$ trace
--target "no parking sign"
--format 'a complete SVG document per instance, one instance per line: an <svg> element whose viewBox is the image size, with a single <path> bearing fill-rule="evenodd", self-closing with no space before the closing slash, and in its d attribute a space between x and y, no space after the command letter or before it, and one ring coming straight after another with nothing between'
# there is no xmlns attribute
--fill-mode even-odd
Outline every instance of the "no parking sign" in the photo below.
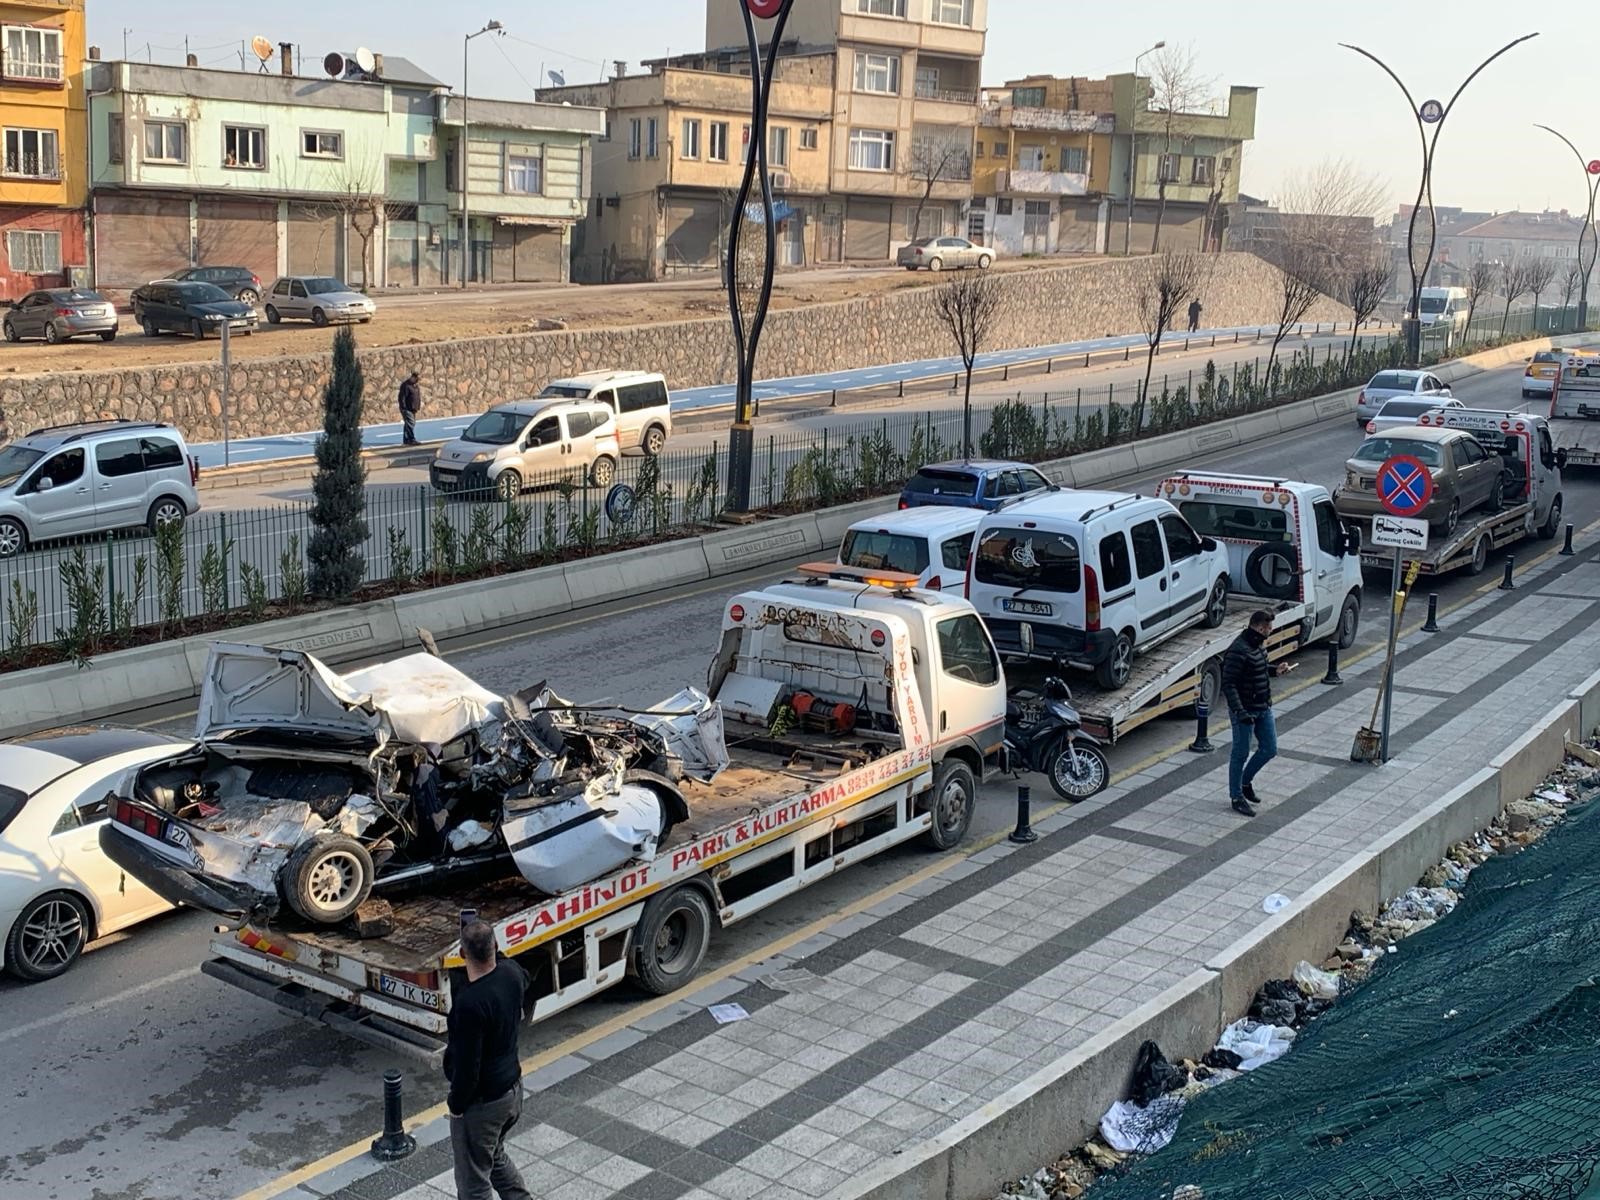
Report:
<svg viewBox="0 0 1600 1200"><path fill-rule="evenodd" d="M1432 497L1434 486L1431 472L1417 457L1410 455L1396 455L1384 461L1377 474L1376 487L1378 498L1387 512L1398 517L1414 517L1424 509Z"/></svg>

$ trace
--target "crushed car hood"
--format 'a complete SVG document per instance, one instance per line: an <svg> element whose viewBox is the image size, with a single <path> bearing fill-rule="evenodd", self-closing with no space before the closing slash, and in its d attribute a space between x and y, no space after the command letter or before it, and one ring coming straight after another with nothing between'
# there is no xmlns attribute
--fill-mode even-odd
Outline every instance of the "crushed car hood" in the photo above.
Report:
<svg viewBox="0 0 1600 1200"><path fill-rule="evenodd" d="M418 745L445 744L471 730L480 730L503 719L503 699L444 661L427 653L418 653L339 676L344 687L361 698L361 703L384 716L389 734L401 742Z"/></svg>

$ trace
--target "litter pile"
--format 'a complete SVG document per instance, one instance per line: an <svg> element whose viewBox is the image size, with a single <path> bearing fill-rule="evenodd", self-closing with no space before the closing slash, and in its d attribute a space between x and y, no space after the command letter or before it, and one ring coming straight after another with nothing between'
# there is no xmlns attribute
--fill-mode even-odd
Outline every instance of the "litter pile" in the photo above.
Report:
<svg viewBox="0 0 1600 1200"><path fill-rule="evenodd" d="M1528 799L1513 802L1488 829L1449 848L1446 858L1376 914L1353 913L1347 935L1320 966L1301 961L1290 979L1268 981L1202 1060L1169 1063L1152 1041L1140 1047L1130 1096L1107 1110L1092 1141L1032 1175L1006 1184L1000 1196L1044 1200L1077 1200L1098 1180L1103 1200L1333 1200L1340 1197L1447 1200L1480 1194L1455 1190L1452 1171L1469 1175L1499 1150L1501 1178L1517 1185L1600 1164L1600 1098L1591 1087L1600 1059L1591 1031L1600 1011L1593 964L1600 959L1600 915L1589 900L1600 881L1600 819L1586 811L1560 843L1540 846L1538 857L1516 856L1565 820L1571 807L1600 795L1600 745L1569 745L1569 758ZM1273 1071L1219 1091L1212 1089L1284 1056L1292 1046L1299 1052ZM1456 919L1401 956L1400 944L1464 910ZM1547 1196L1577 1194L1570 1191L1510 1190L1506 1194ZM1195 1102L1201 1106L1179 1132L1180 1113ZM1371 1190L1375 1180L1395 1180L1393 1190ZM1516 1145L1531 1138L1530 1152L1519 1160Z"/></svg>

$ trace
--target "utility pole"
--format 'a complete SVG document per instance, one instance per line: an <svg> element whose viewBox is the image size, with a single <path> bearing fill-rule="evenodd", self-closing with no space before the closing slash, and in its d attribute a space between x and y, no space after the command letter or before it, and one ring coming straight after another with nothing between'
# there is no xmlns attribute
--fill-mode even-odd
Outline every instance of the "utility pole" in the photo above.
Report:
<svg viewBox="0 0 1600 1200"><path fill-rule="evenodd" d="M491 31L504 36L504 27L496 20L489 20L482 29L464 36L463 58L462 131L458 153L462 202L461 229L461 287L465 289L469 282L471 255L470 230L469 131L468 112L469 98L468 77L470 40Z"/></svg>
<svg viewBox="0 0 1600 1200"><path fill-rule="evenodd" d="M1130 147L1126 174L1128 191L1126 212L1124 250L1125 257L1131 252L1131 234L1135 197L1139 101L1138 74L1140 61L1147 55L1165 47L1164 38L1136 56L1134 63L1131 94L1130 131Z"/></svg>
<svg viewBox="0 0 1600 1200"><path fill-rule="evenodd" d="M1590 275L1595 265L1597 252L1597 235L1594 226L1597 192L1600 188L1600 159L1586 160L1569 139L1549 126L1537 125L1537 127L1555 135L1573 151L1583 169L1587 198L1587 215L1578 237L1577 256L1580 273L1580 295L1577 327L1579 331L1587 329L1587 297Z"/></svg>

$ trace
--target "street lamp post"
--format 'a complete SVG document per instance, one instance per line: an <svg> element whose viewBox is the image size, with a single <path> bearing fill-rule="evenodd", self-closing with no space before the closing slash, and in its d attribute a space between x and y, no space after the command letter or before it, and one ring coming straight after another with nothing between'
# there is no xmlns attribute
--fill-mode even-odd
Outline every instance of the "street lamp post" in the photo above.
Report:
<svg viewBox="0 0 1600 1200"><path fill-rule="evenodd" d="M498 20L489 20L482 29L464 36L463 55L462 125L458 168L461 173L461 193L462 203L461 226L461 286L464 290L468 285L470 268L469 163L468 87L469 49L471 40L483 34L493 32L504 37L505 30Z"/></svg>
<svg viewBox="0 0 1600 1200"><path fill-rule="evenodd" d="M1556 136L1572 150L1583 168L1588 200L1587 215L1578 238L1577 256L1580 273L1580 296L1577 326L1579 330L1587 329L1587 294L1590 275L1595 265L1600 239L1594 227L1597 192L1600 188L1600 159L1586 160L1569 139L1549 126L1535 126Z"/></svg>
<svg viewBox="0 0 1600 1200"><path fill-rule="evenodd" d="M1446 118L1465 88L1484 68L1511 48L1538 35L1531 33L1507 43L1477 66L1458 87L1446 104L1431 98L1418 104L1406 86L1389 66L1369 51L1348 43L1339 44L1371 60L1394 81L1404 95L1418 130L1422 156L1419 189L1408 226L1407 247L1411 284L1408 314L1403 323L1407 364L1417 366L1420 360L1420 294L1436 245L1436 220L1431 191L1431 174L1436 146ZM1416 224L1425 200L1429 217L1427 249L1419 271L1415 250ZM1434 126L1430 137L1428 125Z"/></svg>
<svg viewBox="0 0 1600 1200"><path fill-rule="evenodd" d="M1128 192L1125 225L1124 256L1130 253L1135 192L1137 157L1138 107L1138 78L1139 64L1142 58L1165 47L1165 40L1159 40L1154 45L1137 55L1134 61L1130 121L1130 146L1126 176Z"/></svg>
<svg viewBox="0 0 1600 1200"><path fill-rule="evenodd" d="M751 63L752 108L751 135L741 184L731 216L728 244L727 290L738 362L734 420L730 430L728 477L728 508L736 513L749 512L752 499L754 437L752 418L753 379L761 335L766 319L774 277L776 237L771 181L768 169L767 118L770 94L782 35L794 0L745 0L741 3ZM747 337L737 287L740 236L747 219L747 205L759 169L766 251L761 287ZM774 24L764 63L754 19L773 20Z"/></svg>

